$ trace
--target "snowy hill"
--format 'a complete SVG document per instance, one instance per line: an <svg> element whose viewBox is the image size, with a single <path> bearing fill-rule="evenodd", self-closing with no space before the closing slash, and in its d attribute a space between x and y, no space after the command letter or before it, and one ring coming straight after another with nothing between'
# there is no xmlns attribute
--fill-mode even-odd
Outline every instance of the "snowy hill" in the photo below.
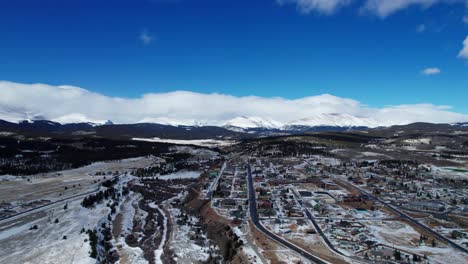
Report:
<svg viewBox="0 0 468 264"><path fill-rule="evenodd" d="M239 116L229 120L221 119L215 115L209 120L198 119L193 117L188 118L169 116L150 116L129 121L128 123L117 123L116 126L137 124L160 125L151 127L170 127L188 130L195 128L203 128L206 130L220 129L229 130L228 134L232 132L265 136L322 131L343 131L382 127L387 127L397 125L405 125L412 122L395 123L393 120L378 120L368 117L349 115L351 114L329 113L318 113L311 116L306 116L303 118L293 116L290 120L285 119L276 120L267 115L263 116ZM19 124L20 122L27 121L31 123L38 121L50 121L64 125L83 124L94 127L105 126L112 126L113 122L106 120L104 116L98 114L86 115L79 112L56 116L47 115L40 112L24 108L14 108L7 106L0 106L0 120L4 120L9 122ZM462 122L458 123L452 123L451 126L464 128L468 127L468 122Z"/></svg>
<svg viewBox="0 0 468 264"><path fill-rule="evenodd" d="M468 127L468 122L460 122L451 124L453 126L464 127Z"/></svg>
<svg viewBox="0 0 468 264"><path fill-rule="evenodd" d="M347 128L360 127L372 128L381 126L377 121L372 119L345 114L316 114L316 115L300 119L283 124L282 123L268 118L258 117L248 117L244 116L235 118L227 121L222 124L222 127L236 131L241 131L255 129L260 129L281 130L285 131L304 130L304 128L325 127Z"/></svg>
<svg viewBox="0 0 468 264"><path fill-rule="evenodd" d="M0 120L5 120L5 121L17 123L26 120L28 121L46 119L39 114L34 114L24 110L25 109L14 109L6 107L2 107L1 109L0 107Z"/></svg>
<svg viewBox="0 0 468 264"><path fill-rule="evenodd" d="M84 115L76 113L72 114L53 119L52 121L62 124L70 124L81 123L85 123L89 124L93 126L108 125L112 125L113 123L112 121L108 120L101 120L93 119L89 118Z"/></svg>
<svg viewBox="0 0 468 264"><path fill-rule="evenodd" d="M244 129L260 128L269 129L278 129L282 127L281 123L274 120L268 118L256 117L251 117L241 116L227 121L222 124L222 127L227 128L233 129L237 128Z"/></svg>
<svg viewBox="0 0 468 264"><path fill-rule="evenodd" d="M172 126L202 126L206 125L206 122L195 120L184 120L176 119L165 117L158 117L154 118L145 118L135 123L149 123L165 125Z"/></svg>
<svg viewBox="0 0 468 264"><path fill-rule="evenodd" d="M301 119L290 122L285 125L282 129L289 130L293 129L296 127L366 127L373 128L381 125L375 120L369 118L359 117L354 116L346 114L316 114L316 115Z"/></svg>
<svg viewBox="0 0 468 264"><path fill-rule="evenodd" d="M5 107L0 108L0 120L2 120L14 123L27 122L31 123L37 121L46 121L48 120L56 123L65 124L74 124L85 123L94 126L107 125L111 125L114 123L109 120L103 120L93 119L79 113L75 113L66 115L56 118L50 119L38 113L34 113L21 109L12 109Z"/></svg>

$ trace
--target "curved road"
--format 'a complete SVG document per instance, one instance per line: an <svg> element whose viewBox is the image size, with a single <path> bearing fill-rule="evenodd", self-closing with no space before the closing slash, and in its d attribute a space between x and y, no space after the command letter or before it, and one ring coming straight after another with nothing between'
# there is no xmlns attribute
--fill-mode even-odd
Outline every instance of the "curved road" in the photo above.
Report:
<svg viewBox="0 0 468 264"><path fill-rule="evenodd" d="M322 238L326 244L331 250L340 255L346 258L352 259L356 262L361 263L369 263L368 261L356 257L350 256L348 256L344 254L335 247L324 233L316 221L309 209L305 208L301 199L296 195L299 195L295 192L293 192L294 197L295 196L297 201L300 205L304 211L307 217L312 223L314 227ZM331 195L326 192L315 192L317 193L321 193Z"/></svg>
<svg viewBox="0 0 468 264"><path fill-rule="evenodd" d="M252 221L258 230L259 230L273 240L286 247L298 253L307 259L314 263L323 264L329 263L311 254L305 250L297 246L274 234L261 225L259 221L256 205L255 190L254 191L253 181L251 173L250 163L248 163L247 168L249 199L249 210Z"/></svg>
<svg viewBox="0 0 468 264"><path fill-rule="evenodd" d="M384 202L377 197L369 193L365 190L353 184L344 181L335 177L333 177L337 180L341 182L346 185L350 185L353 187L357 189L362 193L368 196L372 199L381 203L386 207L397 214L402 218L407 220L428 232L439 239L439 240L443 241L451 246L456 249L463 252L468 254L468 249L465 248L457 244L440 234L434 231L428 227L420 223L419 222L397 208Z"/></svg>

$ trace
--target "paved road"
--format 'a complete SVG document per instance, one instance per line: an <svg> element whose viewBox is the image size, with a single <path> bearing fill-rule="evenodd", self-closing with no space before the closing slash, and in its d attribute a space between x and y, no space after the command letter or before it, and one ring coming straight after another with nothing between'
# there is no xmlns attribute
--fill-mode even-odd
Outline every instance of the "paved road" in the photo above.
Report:
<svg viewBox="0 0 468 264"><path fill-rule="evenodd" d="M368 261L355 257L345 255L335 247L324 233L316 221L309 209L308 209L303 206L303 202L295 191L293 194L305 213L307 217L312 223L314 227L322 238L326 244L331 250L340 255L346 258L354 260L354 262L363 263L369 263ZM329 193L325 192L315 192L329 195L331 196ZM323 217L326 219L331 219L333 218ZM341 220L343 219L338 219Z"/></svg>
<svg viewBox="0 0 468 264"><path fill-rule="evenodd" d="M257 211L256 204L255 192L251 172L250 163L248 163L247 168L247 176L249 195L249 210L251 219L256 228L273 240L286 247L298 253L307 259L315 263L322 264L329 263L315 256L299 247L276 235L271 232L264 227L260 224Z"/></svg>
<svg viewBox="0 0 468 264"><path fill-rule="evenodd" d="M305 213L307 217L312 223L314 227L330 249L334 251L336 253L340 255L345 256L344 254L334 247L334 246L328 238L323 232L313 216L308 209L303 206L303 202L302 201L297 195L294 191L293 193L296 197L297 202L299 203Z"/></svg>
<svg viewBox="0 0 468 264"><path fill-rule="evenodd" d="M16 218L19 217L24 216L30 213L34 213L34 212L49 208L49 207L53 207L63 203L66 202L72 201L87 195L96 193L97 192L101 190L101 184L94 190L82 193L68 197L54 201L44 205L39 206L14 214L8 216L0 219L0 224ZM111 178L109 179L112 180L122 175L118 175Z"/></svg>
<svg viewBox="0 0 468 264"><path fill-rule="evenodd" d="M465 248L453 242L444 236L436 232L424 225L420 223L405 213L401 211L396 207L388 204L381 200L377 197L369 193L365 190L353 184L346 182L335 177L335 179L343 183L344 184L350 185L355 188L359 190L362 193L368 196L372 199L381 203L392 211L399 215L400 217L409 221L436 237L440 240L443 241L451 246L456 249L463 252L468 254L468 249Z"/></svg>
<svg viewBox="0 0 468 264"><path fill-rule="evenodd" d="M32 208L22 212L7 216L7 217L0 219L0 224L14 219L18 217L24 216L30 213L31 213L52 207L57 206L66 202L72 201L78 198L91 194L95 193L100 190L99 189L95 190L79 194L62 199L43 205Z"/></svg>

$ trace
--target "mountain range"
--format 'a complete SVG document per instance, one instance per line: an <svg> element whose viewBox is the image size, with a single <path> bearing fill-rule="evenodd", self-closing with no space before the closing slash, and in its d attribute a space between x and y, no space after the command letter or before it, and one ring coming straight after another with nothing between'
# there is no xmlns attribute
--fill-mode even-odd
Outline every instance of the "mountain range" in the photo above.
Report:
<svg viewBox="0 0 468 264"><path fill-rule="evenodd" d="M352 116L322 115L318 118L303 119L285 124L266 119L258 118L239 117L224 123L220 126L196 125L192 126L149 123L123 124L114 124L108 120L98 123L87 122L62 124L57 122L46 120L26 120L18 122L10 122L0 119L0 136L11 136L21 138L27 137L54 138L87 137L92 137L116 139L151 138L195 140L202 139L241 139L268 136L298 134L310 132L319 132L328 131L332 132L362 130L386 130L390 134L403 131L416 132L421 130L442 131L451 131L464 130L468 129L468 123L441 124L417 123L387 127L377 127L371 120L356 118Z"/></svg>
<svg viewBox="0 0 468 264"><path fill-rule="evenodd" d="M41 113L30 113L16 109L8 109L2 108L0 112L0 133L11 133L32 136L52 137L63 136L93 136L117 138L148 137L183 139L226 138L240 138L262 136L293 134L310 132L363 130L402 125L408 124L384 124L370 118L336 113L319 113L305 118L301 118L287 122L281 122L267 117L251 116L240 116L221 122L213 122L201 120L182 120L165 117L149 118L138 121L133 124L115 124L109 120L97 120L88 118L82 114L71 114L48 121ZM451 126L462 127L467 127L468 123L455 123Z"/></svg>
<svg viewBox="0 0 468 264"><path fill-rule="evenodd" d="M286 122L281 122L270 118L254 116L241 116L230 119L223 122L213 122L201 120L182 120L165 117L146 118L133 123L150 123L173 126L216 126L234 130L257 129L266 129L293 130L297 127L367 127L372 128L382 126L375 120L369 118L353 116L353 115L332 113L333 114L320 114ZM111 120L99 120L88 118L81 114L74 113L50 120L57 123L63 124L86 123L96 125L114 124ZM21 113L6 111L0 111L0 119L14 123L18 123L26 121L48 120L48 119L39 114Z"/></svg>
<svg viewBox="0 0 468 264"><path fill-rule="evenodd" d="M280 130L285 131L306 130L310 128L331 127L344 129L345 128L367 128L386 127L396 125L404 125L413 122L407 121L391 121L387 119L376 119L366 116L362 116L340 113L321 113L309 114L301 116L287 118L283 117L279 120L273 118L266 113L259 116L238 116L222 118L218 118L215 120L205 120L198 118L185 119L177 116L173 117L169 112L166 116L154 116L139 117L134 120L131 119L124 124L149 123L172 126L213 126L222 127L233 131L242 132L257 130ZM65 114L53 113L43 113L26 106L20 107L16 107L4 105L0 105L0 119L14 123L18 123L25 120L48 120L62 124L87 123L96 125L113 124L112 120L107 120L105 114L97 114L101 118L91 117L84 113L71 111ZM396 120L405 120L398 117ZM273 115L278 117L278 112ZM122 121L116 123L122 124Z"/></svg>

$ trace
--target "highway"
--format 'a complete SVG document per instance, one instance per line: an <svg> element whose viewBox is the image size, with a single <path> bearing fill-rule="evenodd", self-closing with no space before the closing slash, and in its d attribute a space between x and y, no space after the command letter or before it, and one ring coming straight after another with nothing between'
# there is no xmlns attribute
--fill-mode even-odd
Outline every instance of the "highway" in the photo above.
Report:
<svg viewBox="0 0 468 264"><path fill-rule="evenodd" d="M256 228L271 239L288 248L298 253L302 256L314 263L323 264L330 262L325 261L301 248L274 234L261 225L258 216L256 204L255 190L254 188L253 181L251 173L250 162L248 162L247 167L247 176L248 188L249 196L248 194L249 202L249 211L251 219Z"/></svg>
<svg viewBox="0 0 468 264"><path fill-rule="evenodd" d="M73 201L84 196L85 196L96 193L101 190L101 188L102 182L96 189L64 198L48 203L44 205L38 206L21 212L14 214L8 216L0 219L0 224L1 224L19 217L27 215L34 212L53 207L63 204L63 203ZM123 175L118 175L111 178L109 179L113 180L118 177L119 177Z"/></svg>
<svg viewBox="0 0 468 264"><path fill-rule="evenodd" d="M23 211L19 213L13 214L1 219L0 220L0 224L14 219L23 216L27 215L31 213L45 209L54 207L66 203L64 202L69 202L90 194L93 194L99 191L99 187L97 190L90 191L72 196L62 199L48 203L44 205L39 206Z"/></svg>
<svg viewBox="0 0 468 264"><path fill-rule="evenodd" d="M458 250L468 254L468 249L465 248L453 242L444 236L434 231L428 227L420 223L405 213L401 211L396 207L388 204L384 202L377 197L369 193L365 190L353 184L344 181L335 177L333 177L337 180L346 185L350 185L355 188L359 190L362 193L368 196L372 199L381 203L392 211L399 215L401 218L411 222L437 238L442 241L448 244L454 248Z"/></svg>

